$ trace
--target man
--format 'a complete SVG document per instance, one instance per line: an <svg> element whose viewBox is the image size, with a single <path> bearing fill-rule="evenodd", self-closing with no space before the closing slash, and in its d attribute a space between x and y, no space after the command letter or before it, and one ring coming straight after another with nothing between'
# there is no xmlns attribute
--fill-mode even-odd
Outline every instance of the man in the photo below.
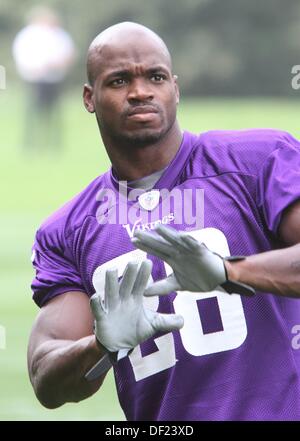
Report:
<svg viewBox="0 0 300 441"><path fill-rule="evenodd" d="M30 378L38 399L48 408L55 408L67 402L82 400L96 392L104 380L105 372L93 378L93 366L108 353L113 363L120 403L128 420L207 420L300 419L300 355L292 346L292 327L299 323L300 301L288 297L300 297L300 149L299 143L287 133L273 130L254 130L234 132L214 131L197 136L180 130L176 117L179 94L176 76L172 72L171 58L163 41L149 29L135 23L122 23L104 30L89 47L87 63L89 83L84 86L84 104L88 111L96 115L102 139L112 163L112 170L97 178L82 192L46 221L38 231L33 249L36 277L33 282L34 299L41 308L30 337L28 356Z"/></svg>
<svg viewBox="0 0 300 441"><path fill-rule="evenodd" d="M48 7L38 6L29 13L29 22L26 27L19 31L13 43L13 54L18 72L28 88L28 103L25 115L25 128L24 143L26 148L36 148L41 149L47 147L60 147L61 141L61 123L59 103L63 89L64 81L73 64L75 56L75 48L72 38L62 27L58 15Z"/></svg>

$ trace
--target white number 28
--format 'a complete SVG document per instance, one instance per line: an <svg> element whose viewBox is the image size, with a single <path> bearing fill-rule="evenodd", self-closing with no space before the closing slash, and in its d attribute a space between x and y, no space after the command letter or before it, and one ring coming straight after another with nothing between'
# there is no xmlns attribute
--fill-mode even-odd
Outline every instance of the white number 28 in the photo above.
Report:
<svg viewBox="0 0 300 441"><path fill-rule="evenodd" d="M194 356L199 356L231 350L241 346L247 335L247 328L241 298L238 294L229 295L220 289L211 292L193 293L186 291L178 292L174 302L174 309L177 314L181 314L184 319L184 327L179 331L183 346L188 353ZM129 357L132 366L136 381L141 380L176 365L176 354L173 334L171 332L154 339L158 351L142 357L140 346L136 347ZM228 244L225 236L220 230L213 228L206 228L188 233L199 241L204 242L209 249L223 256L229 256ZM105 273L108 268L117 267L121 277L129 260L142 261L147 256L140 250L135 250L118 257L98 267L95 271L93 277L93 283L99 287L103 284L104 289ZM203 326L198 307L198 302L212 297L216 301L221 322L221 327L214 332L204 332ZM145 298L145 306L157 311L159 302L158 297ZM168 276L173 270L165 263L166 272Z"/></svg>

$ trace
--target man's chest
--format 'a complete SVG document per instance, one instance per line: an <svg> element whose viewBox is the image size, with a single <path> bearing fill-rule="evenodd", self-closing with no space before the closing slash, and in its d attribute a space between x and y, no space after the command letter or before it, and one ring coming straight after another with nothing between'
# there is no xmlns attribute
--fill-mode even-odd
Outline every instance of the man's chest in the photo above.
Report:
<svg viewBox="0 0 300 441"><path fill-rule="evenodd" d="M236 189L229 188L220 180L207 180L203 181L194 179L186 182L170 191L166 190L159 190L144 193L142 201L139 197L132 201L121 199L110 205L100 205L96 217L88 217L78 232L76 239L76 259L82 279L89 294L95 293L94 275L105 274L106 269L114 267L118 268L120 277L129 261L141 261L147 257L153 259L153 269L152 276L155 281L164 277L168 271L166 264L160 260L150 256L134 247L131 240L136 230L142 230L153 231L158 224L168 225L178 230L191 231L198 240L205 242L208 247L221 254L250 254L252 249L256 249L258 245L253 242L252 237L259 238L261 230L255 211L252 199L247 192L243 192L239 195Z"/></svg>

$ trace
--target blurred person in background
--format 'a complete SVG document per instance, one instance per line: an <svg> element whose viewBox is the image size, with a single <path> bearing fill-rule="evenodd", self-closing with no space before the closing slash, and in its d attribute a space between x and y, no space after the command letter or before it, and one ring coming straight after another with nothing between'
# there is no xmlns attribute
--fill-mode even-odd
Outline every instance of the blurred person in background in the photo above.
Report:
<svg viewBox="0 0 300 441"><path fill-rule="evenodd" d="M42 6L33 9L29 14L29 24L17 34L13 43L13 55L18 72L28 87L28 100L26 108L25 117L24 144L26 148L42 149L46 147L57 148L62 146L62 124L59 106L60 97L62 93L64 80L74 61L75 55L75 50L72 38L61 26L60 19L56 13L50 9Z"/></svg>

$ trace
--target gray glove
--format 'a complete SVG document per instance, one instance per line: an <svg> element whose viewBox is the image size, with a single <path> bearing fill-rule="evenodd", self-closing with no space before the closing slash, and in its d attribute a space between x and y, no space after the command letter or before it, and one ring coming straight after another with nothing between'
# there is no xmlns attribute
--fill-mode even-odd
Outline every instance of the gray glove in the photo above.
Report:
<svg viewBox="0 0 300 441"><path fill-rule="evenodd" d="M140 267L137 263L129 262L125 270L123 277L120 283L118 281L118 271L114 269L106 271L105 291L104 304L101 298L97 293L91 297L91 307L95 320L95 325L94 330L97 340L110 352L121 352L125 355L132 349L141 343L159 332L167 332L180 329L183 325L183 320L182 316L174 314L162 314L151 310L145 307L143 303L143 295L148 282L152 267L152 262L149 260L144 260Z"/></svg>
<svg viewBox="0 0 300 441"><path fill-rule="evenodd" d="M145 292L145 296L169 294L172 291L178 291L182 290L198 292L204 292L211 291L220 286L227 292L250 296L255 294L254 289L247 285L228 280L226 269L224 263L224 259L219 255L211 251L203 244L199 242L185 232L179 232L169 227L159 225L155 230L157 234L153 234L145 231L136 230L132 242L136 247L160 258L169 264L172 268L174 272L168 277L149 286ZM231 257L227 260L240 260L245 257Z"/></svg>

